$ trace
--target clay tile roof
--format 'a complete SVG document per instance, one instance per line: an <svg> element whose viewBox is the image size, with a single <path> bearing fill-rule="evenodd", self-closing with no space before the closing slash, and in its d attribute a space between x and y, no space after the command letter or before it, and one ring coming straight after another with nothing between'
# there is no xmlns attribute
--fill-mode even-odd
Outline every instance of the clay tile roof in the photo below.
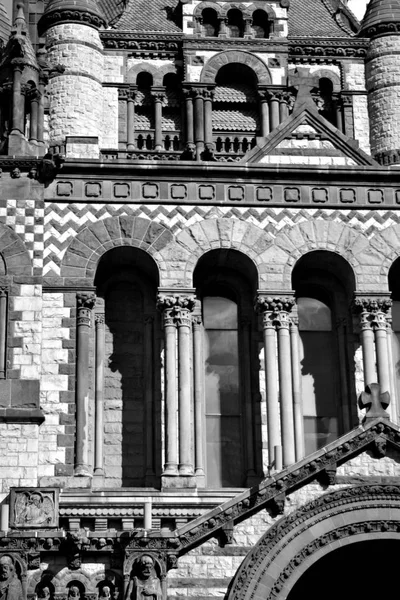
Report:
<svg viewBox="0 0 400 600"><path fill-rule="evenodd" d="M349 19L353 23L353 27L357 27L358 23L354 16L341 2L330 0L291 0L288 16L289 37L349 37L354 35L348 24Z"/></svg>
<svg viewBox="0 0 400 600"><path fill-rule="evenodd" d="M365 36L374 35L376 32L376 27L388 24L400 23L400 0L371 0L367 7L367 10L363 20L360 32L360 35Z"/></svg>
<svg viewBox="0 0 400 600"><path fill-rule="evenodd" d="M168 16L168 9L175 9L178 3L177 0L150 0L151 4L151 10L149 7L149 0L128 0L126 8L121 17L115 23L113 28L123 31L148 32L163 32L167 33L182 32L181 28L177 25Z"/></svg>
<svg viewBox="0 0 400 600"><path fill-rule="evenodd" d="M255 132L258 127L258 116L257 111L245 110L226 110L222 111L218 110L213 110L212 115L212 122L213 130L218 131L244 131Z"/></svg>
<svg viewBox="0 0 400 600"><path fill-rule="evenodd" d="M0 0L0 45L1 41L6 44L10 34L11 28L10 20L6 9L3 2Z"/></svg>
<svg viewBox="0 0 400 600"><path fill-rule="evenodd" d="M251 88L245 85L238 84L234 86L227 85L223 86L217 86L215 89L214 102L233 102L240 103L257 102L256 92Z"/></svg>

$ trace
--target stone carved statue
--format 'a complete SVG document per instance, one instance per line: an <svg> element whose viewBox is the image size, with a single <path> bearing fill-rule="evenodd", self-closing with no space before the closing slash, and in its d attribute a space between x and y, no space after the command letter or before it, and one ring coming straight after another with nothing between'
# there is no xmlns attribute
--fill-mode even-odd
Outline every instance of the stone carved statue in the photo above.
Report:
<svg viewBox="0 0 400 600"><path fill-rule="evenodd" d="M111 600L111 590L109 586L105 586L101 589L100 594L100 598L104 600Z"/></svg>
<svg viewBox="0 0 400 600"><path fill-rule="evenodd" d="M54 519L54 504L50 497L39 492L33 491L17 495L15 503L15 525L25 527L45 525L51 525Z"/></svg>
<svg viewBox="0 0 400 600"><path fill-rule="evenodd" d="M131 579L127 591L126 600L162 600L162 593L160 581L155 570L155 563L152 557L148 555L144 555L134 562Z"/></svg>
<svg viewBox="0 0 400 600"><path fill-rule="evenodd" d="M10 556L6 555L0 558L0 600L23 600L22 585L16 573L14 561Z"/></svg>
<svg viewBox="0 0 400 600"><path fill-rule="evenodd" d="M41 600L50 600L51 596L51 592L49 588L50 587L44 586L43 588L39 589L37 593L37 597Z"/></svg>

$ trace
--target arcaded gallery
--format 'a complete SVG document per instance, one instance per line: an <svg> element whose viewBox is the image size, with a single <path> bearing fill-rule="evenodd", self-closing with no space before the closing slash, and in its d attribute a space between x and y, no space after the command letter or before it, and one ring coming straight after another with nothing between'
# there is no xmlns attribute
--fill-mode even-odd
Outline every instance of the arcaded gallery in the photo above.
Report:
<svg viewBox="0 0 400 600"><path fill-rule="evenodd" d="M374 599L395 589L396 560L400 543L400 0L252 0L0 0L0 600L321 600Z"/></svg>

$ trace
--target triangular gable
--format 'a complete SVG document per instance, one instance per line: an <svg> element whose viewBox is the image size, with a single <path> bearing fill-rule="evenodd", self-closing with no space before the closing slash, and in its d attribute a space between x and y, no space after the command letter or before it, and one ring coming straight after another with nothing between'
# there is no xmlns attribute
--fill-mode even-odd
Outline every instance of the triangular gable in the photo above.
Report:
<svg viewBox="0 0 400 600"><path fill-rule="evenodd" d="M369 420L365 425L356 428L309 456L264 480L258 485L248 489L169 534L168 540L160 531L154 531L144 540L134 538L131 543L133 547L138 545L151 543L151 547L161 549L177 556L186 554L190 550L201 545L209 539L215 537L223 544L232 539L233 527L263 509L269 509L281 515L286 496L317 479L327 486L335 483L336 471L338 467L350 461L367 450L373 452L376 457L380 458L384 456L386 446L391 446L400 454L400 428L385 418L378 418Z"/></svg>
<svg viewBox="0 0 400 600"><path fill-rule="evenodd" d="M360 149L357 141L346 136L322 116L308 102L303 102L286 121L282 123L265 138L257 138L257 145L253 148L241 159L240 163L275 164L307 164L341 166L379 166L377 162Z"/></svg>

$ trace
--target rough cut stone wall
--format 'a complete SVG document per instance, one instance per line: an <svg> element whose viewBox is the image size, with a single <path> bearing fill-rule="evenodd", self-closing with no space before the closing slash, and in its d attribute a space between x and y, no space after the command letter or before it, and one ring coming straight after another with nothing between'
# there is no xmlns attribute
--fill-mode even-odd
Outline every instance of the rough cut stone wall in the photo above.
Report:
<svg viewBox="0 0 400 600"><path fill-rule="evenodd" d="M49 84L48 92L50 104L50 144L63 144L66 136L92 136L100 138L102 134L103 112L103 91L102 84L103 80L104 62L101 42L97 31L90 27L78 24L63 24L52 27L48 30L46 40L48 48L48 60L51 65L63 65L65 69L64 73L52 78Z"/></svg>
<svg viewBox="0 0 400 600"><path fill-rule="evenodd" d="M370 154L370 139L369 124L368 105L366 89L365 72L365 66L363 62L349 62L345 61L343 68L343 82L344 90L354 93L352 97L353 103L354 127L354 138L359 141L361 149Z"/></svg>
<svg viewBox="0 0 400 600"><path fill-rule="evenodd" d="M400 35L390 35L372 40L368 52L366 62L366 81L368 93L368 101L371 138L372 155L389 150L395 150L400 148L400 84L399 80L400 58Z"/></svg>

